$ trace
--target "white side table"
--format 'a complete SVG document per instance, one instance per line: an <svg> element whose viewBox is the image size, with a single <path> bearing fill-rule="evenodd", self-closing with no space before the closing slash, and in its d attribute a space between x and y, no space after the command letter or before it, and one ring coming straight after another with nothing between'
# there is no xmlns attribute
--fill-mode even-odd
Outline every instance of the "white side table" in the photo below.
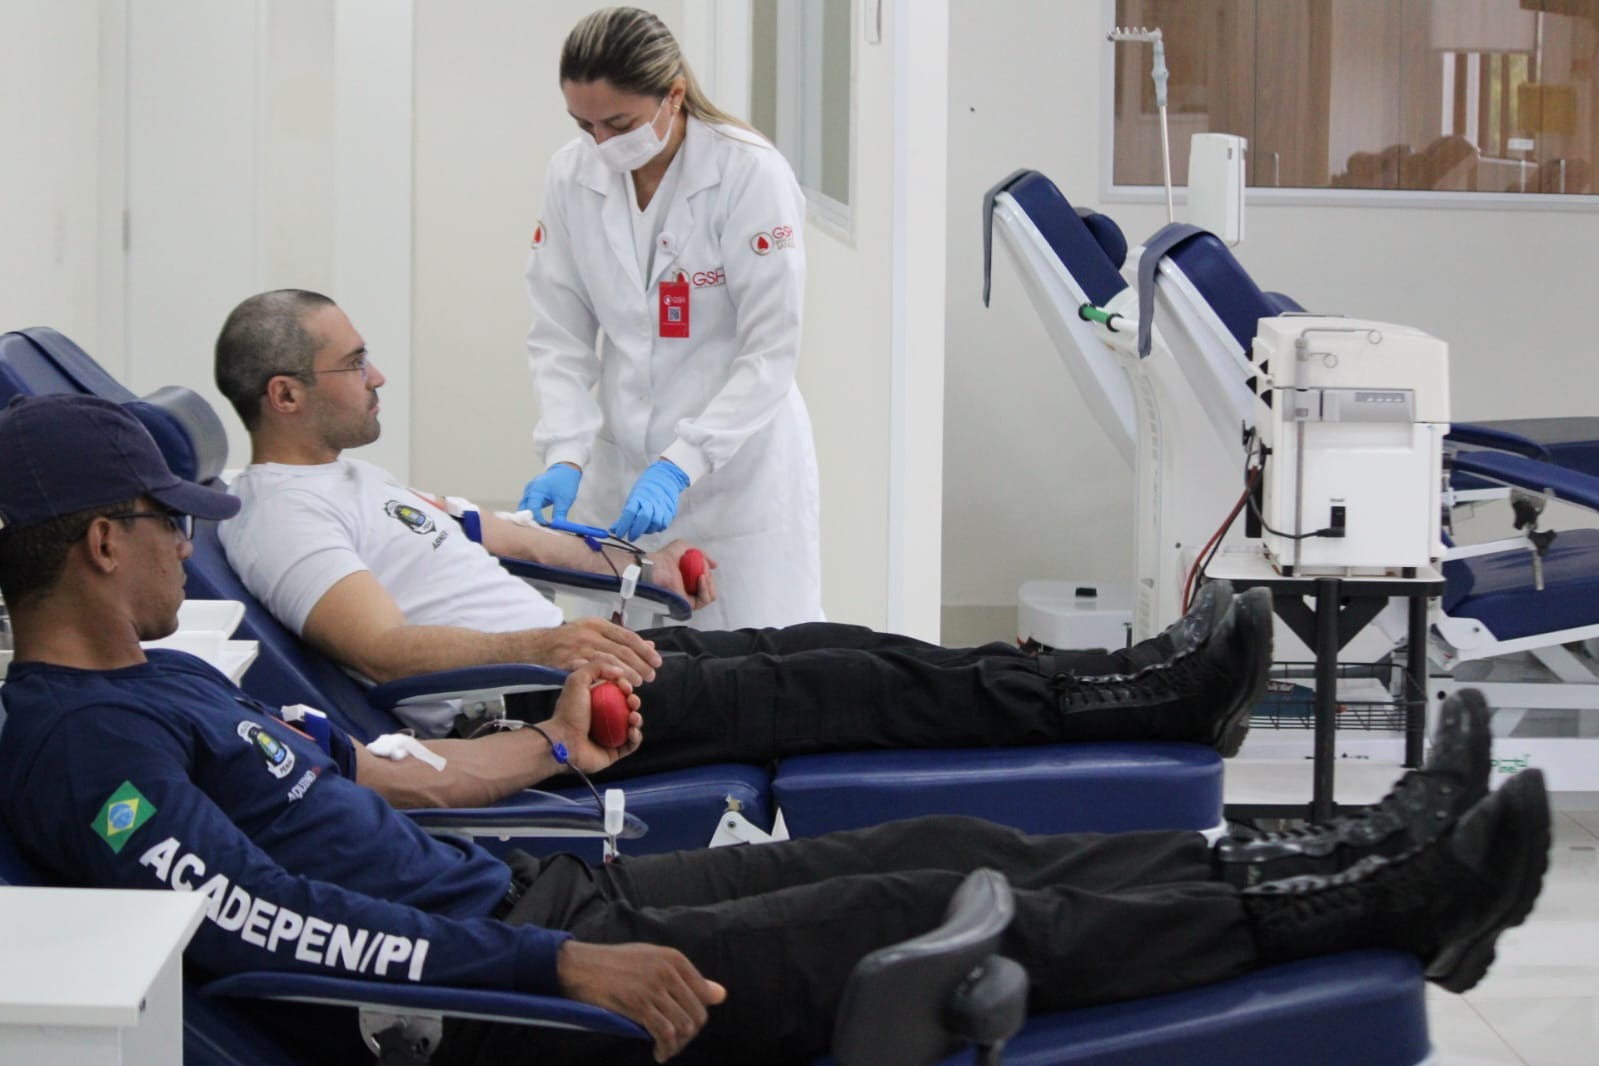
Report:
<svg viewBox="0 0 1599 1066"><path fill-rule="evenodd" d="M0 968L0 1062L38 1066L168 1066L182 1061L182 952L204 917L204 898L195 893L169 891L0 887L0 942L5 963Z"/></svg>

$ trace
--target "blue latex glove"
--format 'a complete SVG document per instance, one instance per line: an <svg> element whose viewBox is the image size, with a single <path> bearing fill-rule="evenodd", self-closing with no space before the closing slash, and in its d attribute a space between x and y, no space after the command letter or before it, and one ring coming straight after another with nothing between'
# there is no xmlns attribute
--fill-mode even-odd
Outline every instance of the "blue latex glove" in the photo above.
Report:
<svg viewBox="0 0 1599 1066"><path fill-rule="evenodd" d="M613 534L622 539L632 541L644 535L666 529L676 516L679 496L690 484L689 476L680 468L668 460L660 459L651 464L639 477L629 495L619 519L610 529Z"/></svg>
<svg viewBox="0 0 1599 1066"><path fill-rule="evenodd" d="M558 463L551 466L542 474L529 481L525 488L518 509L531 511L537 522L548 524L542 513L545 507L552 508L552 520L564 520L575 500L582 474L580 470L566 463Z"/></svg>

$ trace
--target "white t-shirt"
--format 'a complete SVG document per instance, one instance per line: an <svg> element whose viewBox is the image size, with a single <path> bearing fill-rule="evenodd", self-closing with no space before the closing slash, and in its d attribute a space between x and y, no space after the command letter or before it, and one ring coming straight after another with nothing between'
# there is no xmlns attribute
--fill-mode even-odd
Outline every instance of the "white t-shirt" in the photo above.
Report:
<svg viewBox="0 0 1599 1066"><path fill-rule="evenodd" d="M360 460L344 458L322 465L253 464L230 487L243 503L238 516L217 526L229 561L245 585L287 628L301 635L312 608L342 577L369 570L397 603L409 624L465 627L487 632L556 627L564 621L559 609L523 581L505 572L482 546L469 540L455 520L379 467Z"/></svg>

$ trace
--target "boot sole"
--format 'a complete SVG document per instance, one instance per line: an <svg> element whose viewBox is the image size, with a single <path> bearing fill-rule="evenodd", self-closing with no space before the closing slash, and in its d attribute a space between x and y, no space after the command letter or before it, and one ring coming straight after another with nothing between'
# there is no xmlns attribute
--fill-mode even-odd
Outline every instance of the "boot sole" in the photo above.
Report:
<svg viewBox="0 0 1599 1066"><path fill-rule="evenodd" d="M1488 795L1487 783L1492 770L1491 753L1491 711L1481 691L1476 689L1461 689L1449 696L1442 705L1440 723L1448 721L1453 723L1445 727L1466 738L1469 754L1469 764L1466 768L1467 791L1462 812Z"/></svg>
<svg viewBox="0 0 1599 1066"><path fill-rule="evenodd" d="M1486 919L1478 933L1463 943L1445 948L1427 968L1426 977L1450 992L1463 993L1479 983L1496 957L1496 940L1505 930L1522 924L1530 913L1541 889L1542 881L1548 867L1551 838L1548 799L1541 773L1524 771L1500 788L1527 792L1526 801L1539 816L1539 824L1530 836L1532 847L1519 855L1509 879L1515 891Z"/></svg>
<svg viewBox="0 0 1599 1066"><path fill-rule="evenodd" d="M1250 596L1250 590L1238 596L1234 610L1244 611L1248 626L1246 676L1251 679L1249 687L1229 710L1217 729L1214 746L1224 758L1232 758L1239 751L1248 733L1252 711L1266 691L1273 651L1272 630L1273 611L1270 596Z"/></svg>

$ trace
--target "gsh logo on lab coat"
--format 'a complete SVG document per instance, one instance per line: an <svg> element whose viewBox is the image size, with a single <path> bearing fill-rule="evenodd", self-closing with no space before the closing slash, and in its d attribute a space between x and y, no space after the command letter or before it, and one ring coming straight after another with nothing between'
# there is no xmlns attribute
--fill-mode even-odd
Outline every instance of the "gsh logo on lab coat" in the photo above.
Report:
<svg viewBox="0 0 1599 1066"><path fill-rule="evenodd" d="M795 243L793 227L788 226L779 226L768 232L764 231L758 232L751 239L751 249L758 255L766 255L775 250L794 247Z"/></svg>

